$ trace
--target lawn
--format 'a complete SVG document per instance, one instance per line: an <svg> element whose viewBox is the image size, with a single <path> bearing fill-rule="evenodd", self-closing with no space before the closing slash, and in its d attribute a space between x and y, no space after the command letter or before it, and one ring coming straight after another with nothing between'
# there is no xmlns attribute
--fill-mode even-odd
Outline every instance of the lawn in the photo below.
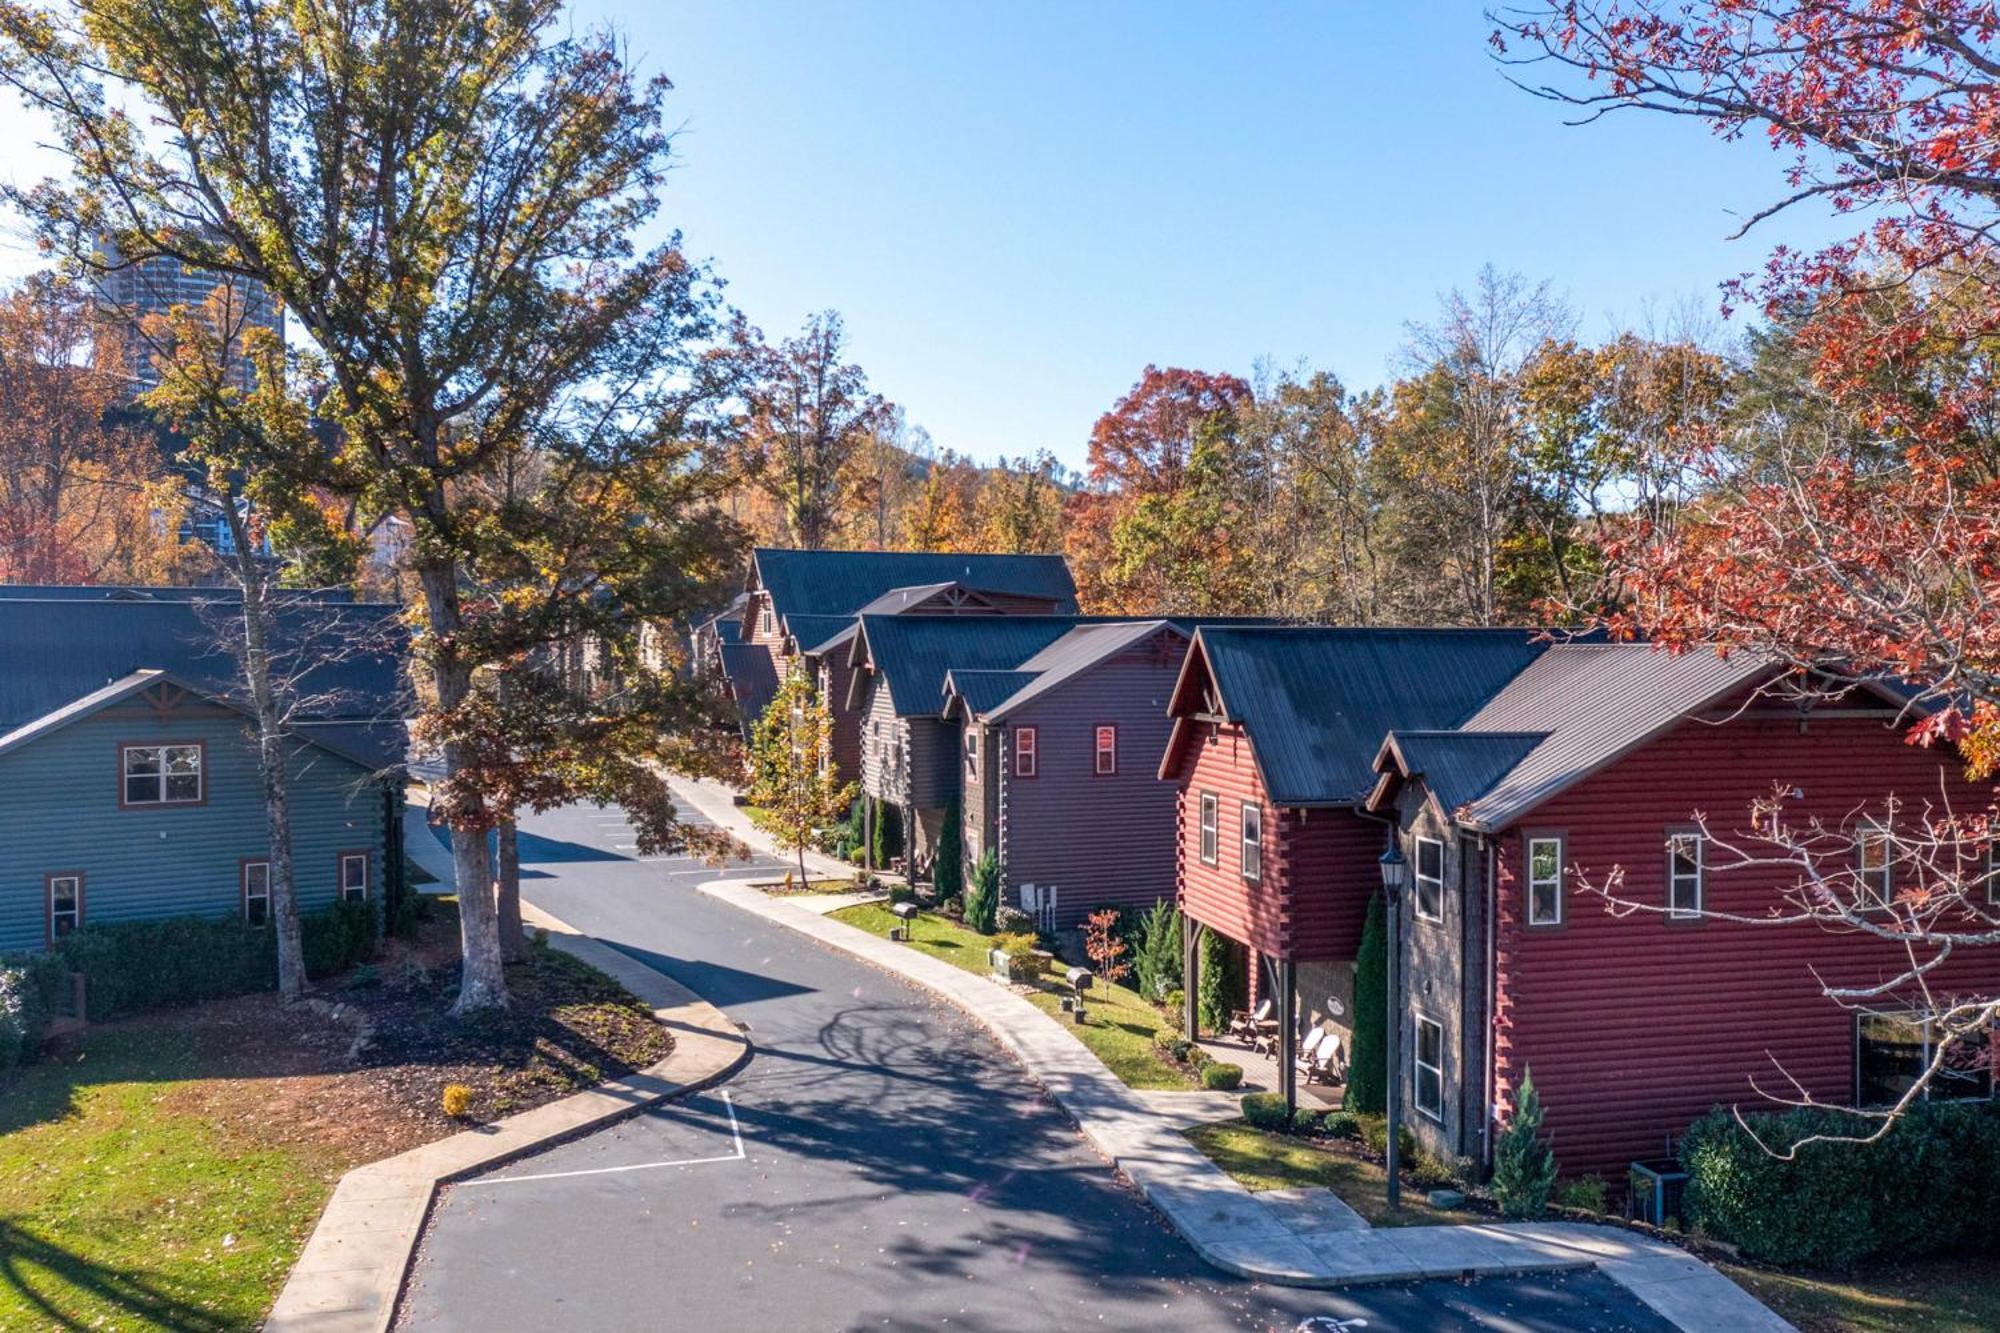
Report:
<svg viewBox="0 0 2000 1333"><path fill-rule="evenodd" d="M2000 1327L2000 1281L1996 1281L1990 1261L1975 1257L1946 1257L1867 1269L1847 1277L1773 1272L1729 1264L1717 1265L1725 1274L1806 1333L1980 1333Z"/></svg>
<svg viewBox="0 0 2000 1333"><path fill-rule="evenodd" d="M1037 1007L1054 1016L1128 1086L1143 1089L1188 1090L1193 1083L1181 1068L1162 1056L1153 1044L1154 1034L1168 1023L1159 1010L1127 987L1098 984L1087 996L1087 1023L1076 1025L1060 1012L1060 996L1068 989L1046 984L1028 997ZM927 913L913 921L911 947L976 974L988 975L991 940L947 918ZM833 912L832 917L885 938L896 921L885 905L866 904Z"/></svg>
<svg viewBox="0 0 2000 1333"><path fill-rule="evenodd" d="M1483 1217L1466 1211L1434 1209L1425 1200L1426 1191L1404 1182L1401 1209L1390 1211L1386 1197L1387 1172L1379 1165L1314 1141L1256 1130L1239 1120L1187 1129L1185 1136L1227 1173L1251 1191L1314 1187L1328 1188L1375 1226L1437 1225L1484 1221Z"/></svg>

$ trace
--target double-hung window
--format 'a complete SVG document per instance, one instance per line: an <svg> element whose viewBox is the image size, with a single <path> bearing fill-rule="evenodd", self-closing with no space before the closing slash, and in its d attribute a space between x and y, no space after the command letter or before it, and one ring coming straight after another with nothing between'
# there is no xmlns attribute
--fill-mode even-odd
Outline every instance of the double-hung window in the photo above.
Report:
<svg viewBox="0 0 2000 1333"><path fill-rule="evenodd" d="M350 852L339 855L339 888L341 901L364 901L368 895L370 875L370 858L367 852Z"/></svg>
<svg viewBox="0 0 2000 1333"><path fill-rule="evenodd" d="M1989 844L1985 859L1985 903L1990 908L2000 908L2000 843Z"/></svg>
<svg viewBox="0 0 2000 1333"><path fill-rule="evenodd" d="M82 873L65 872L46 875L47 919L47 936L51 942L80 928L83 922L84 908L84 887Z"/></svg>
<svg viewBox="0 0 2000 1333"><path fill-rule="evenodd" d="M1244 802L1241 806L1241 839L1240 846L1241 874L1245 880L1256 881L1261 878L1261 806L1253 802Z"/></svg>
<svg viewBox="0 0 2000 1333"><path fill-rule="evenodd" d="M1014 775L1019 778L1035 778L1038 773L1038 730L1032 726L1021 726L1013 729L1014 745Z"/></svg>
<svg viewBox="0 0 2000 1333"><path fill-rule="evenodd" d="M1095 728L1094 771L1097 775L1115 775L1117 771L1117 727L1113 725L1100 725Z"/></svg>
<svg viewBox="0 0 2000 1333"><path fill-rule="evenodd" d="M203 747L198 743L184 744L128 745L121 747L122 769L121 802L127 806L150 806L200 803L204 797Z"/></svg>
<svg viewBox="0 0 2000 1333"><path fill-rule="evenodd" d="M1563 895L1562 840L1558 837L1530 837L1526 843L1526 900L1528 924L1532 926L1552 926L1561 924L1563 911Z"/></svg>
<svg viewBox="0 0 2000 1333"><path fill-rule="evenodd" d="M1935 1061L1938 1067L1922 1095L1925 1100L1985 1100L1992 1097L1994 1089L1990 1031L1950 1039L1939 1060L1938 1038L1929 1022L1915 1014L1861 1014L1856 1019L1856 1105L1866 1108L1894 1105L1905 1096Z"/></svg>
<svg viewBox="0 0 2000 1333"><path fill-rule="evenodd" d="M1217 794L1210 792L1201 792L1199 809L1200 829L1199 853L1201 862L1208 865L1216 865L1218 858L1218 827L1219 805Z"/></svg>
<svg viewBox="0 0 2000 1333"><path fill-rule="evenodd" d="M968 725L965 731L964 749L965 753L966 776L970 780L976 781L979 777L979 758L978 733L975 727Z"/></svg>
<svg viewBox="0 0 2000 1333"><path fill-rule="evenodd" d="M1419 837L1416 841L1415 906L1417 918L1429 921L1441 921L1443 917L1444 881L1444 847L1440 841Z"/></svg>
<svg viewBox="0 0 2000 1333"><path fill-rule="evenodd" d="M1869 824L1862 827L1857 840L1857 872L1861 893L1857 906L1864 908L1873 906L1886 907L1894 900L1894 847L1891 831L1879 825Z"/></svg>
<svg viewBox="0 0 2000 1333"><path fill-rule="evenodd" d="M243 917L251 925L264 925L270 918L271 862L259 860L245 860L241 867L241 889Z"/></svg>
<svg viewBox="0 0 2000 1333"><path fill-rule="evenodd" d="M1419 1112L1434 1120L1442 1122L1444 1103L1444 1079L1443 1070L1444 1030L1440 1023L1419 1014L1415 1018L1415 1049L1413 1087L1414 1101Z"/></svg>
<svg viewBox="0 0 2000 1333"><path fill-rule="evenodd" d="M1698 917L1703 909L1705 899L1703 837L1697 832L1678 832L1670 835L1667 841L1667 914L1670 919L1684 920Z"/></svg>

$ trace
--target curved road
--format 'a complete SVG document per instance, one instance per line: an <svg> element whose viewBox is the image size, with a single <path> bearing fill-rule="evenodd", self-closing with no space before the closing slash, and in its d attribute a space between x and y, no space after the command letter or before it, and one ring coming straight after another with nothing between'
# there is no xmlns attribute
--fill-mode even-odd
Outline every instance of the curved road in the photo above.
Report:
<svg viewBox="0 0 2000 1333"><path fill-rule="evenodd" d="M639 859L618 811L578 805L528 822L523 831L524 893L534 904L688 984L746 1028L757 1049L752 1063L729 1083L447 1190L439 1202L403 1302L400 1327L425 1330L1102 1329L1633 1330L1672 1328L1598 1275L1319 1292L1253 1285L1209 1269L1087 1147L1066 1118L970 1020L901 982L695 891L719 872L683 858Z"/></svg>

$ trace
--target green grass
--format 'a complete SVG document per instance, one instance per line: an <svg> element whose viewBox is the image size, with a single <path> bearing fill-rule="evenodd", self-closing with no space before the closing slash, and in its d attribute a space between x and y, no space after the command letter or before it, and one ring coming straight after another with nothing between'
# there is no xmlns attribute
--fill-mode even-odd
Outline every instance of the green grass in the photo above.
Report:
<svg viewBox="0 0 2000 1333"><path fill-rule="evenodd" d="M1087 994L1087 1022L1078 1026L1059 1012L1062 991L1048 985L1028 997L1037 1007L1054 1016L1128 1086L1143 1089L1187 1090L1193 1085L1185 1071L1162 1056L1153 1044L1154 1034L1168 1022L1157 1009L1129 988L1100 984ZM991 972L988 956L992 940L946 918L924 913L913 922L910 947L982 976ZM885 938L896 921L886 906L868 904L839 910L832 917Z"/></svg>
<svg viewBox="0 0 2000 1333"><path fill-rule="evenodd" d="M1192 1143L1233 1178L1252 1191L1314 1187L1328 1188L1374 1226L1440 1225L1487 1220L1470 1212L1432 1208L1425 1200L1426 1191L1404 1182L1401 1208L1391 1211L1386 1198L1387 1173L1381 1166L1315 1142L1254 1129L1238 1120L1183 1131Z"/></svg>
<svg viewBox="0 0 2000 1333"><path fill-rule="evenodd" d="M202 1061L190 1040L163 1023L92 1029L50 1061L22 1069L0 1085L0 1292L0 1328L71 1327L230 1329L254 1327L279 1289L330 1188L324 1154L306 1143L267 1148L235 1139L192 1106L176 1106L176 1092L200 1077Z"/></svg>
<svg viewBox="0 0 2000 1333"><path fill-rule="evenodd" d="M1950 1257L1865 1269L1855 1275L1833 1276L1775 1272L1726 1264L1717 1265L1725 1274L1806 1333L1982 1333L2000 1327L2000 1280L1996 1280L1990 1261L1977 1257Z"/></svg>

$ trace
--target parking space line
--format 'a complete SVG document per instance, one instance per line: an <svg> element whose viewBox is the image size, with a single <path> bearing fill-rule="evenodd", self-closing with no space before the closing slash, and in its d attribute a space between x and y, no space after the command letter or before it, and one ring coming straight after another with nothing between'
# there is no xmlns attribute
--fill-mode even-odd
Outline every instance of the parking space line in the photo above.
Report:
<svg viewBox="0 0 2000 1333"><path fill-rule="evenodd" d="M730 1092L724 1089L721 1093L729 1121L734 1149L730 1154L699 1158L542 1173L472 1182L467 1184L496 1185L620 1173L744 1160L747 1156L741 1135Z"/></svg>

